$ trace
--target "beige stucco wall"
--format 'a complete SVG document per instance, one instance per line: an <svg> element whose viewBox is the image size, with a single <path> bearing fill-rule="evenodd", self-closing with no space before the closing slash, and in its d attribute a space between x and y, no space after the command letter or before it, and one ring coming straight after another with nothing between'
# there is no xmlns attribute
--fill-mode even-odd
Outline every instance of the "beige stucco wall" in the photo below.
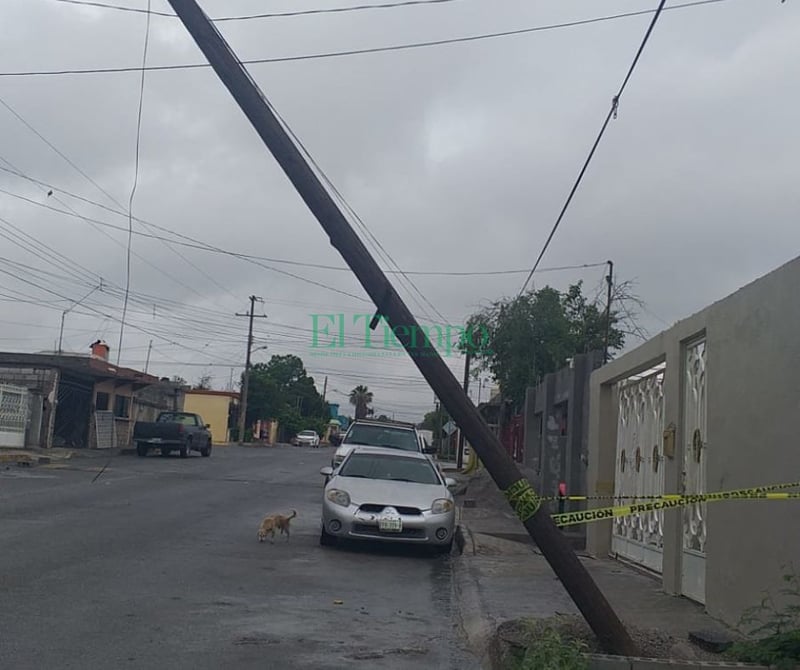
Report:
<svg viewBox="0 0 800 670"><path fill-rule="evenodd" d="M682 365L685 342L705 333L707 350L707 491L716 491L800 480L800 266L800 257L681 322L624 356L596 371L591 378L588 481L590 493L603 495L613 491L616 435L616 403L614 383L663 360L667 363L664 379L665 425L676 424L676 457L665 461L665 492L680 492L683 458L681 423ZM783 572L781 565L800 557L800 501L754 501L722 501L707 505L706 584L706 607L711 614L734 624L745 608L760 601L764 589L778 590ZM666 512L665 517L663 586L669 593L680 593L682 524L680 512ZM598 556L610 551L611 522L591 523L587 528L587 549Z"/></svg>
<svg viewBox="0 0 800 670"><path fill-rule="evenodd" d="M199 414L207 424L211 424L212 444L219 444L228 442L228 423L229 407L231 400L230 396L204 394L187 391L184 402L184 411Z"/></svg>

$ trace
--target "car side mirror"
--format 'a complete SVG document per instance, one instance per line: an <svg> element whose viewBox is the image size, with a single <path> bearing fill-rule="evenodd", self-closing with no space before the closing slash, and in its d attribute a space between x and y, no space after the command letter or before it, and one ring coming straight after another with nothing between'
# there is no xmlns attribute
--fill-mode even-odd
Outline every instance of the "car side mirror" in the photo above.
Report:
<svg viewBox="0 0 800 670"><path fill-rule="evenodd" d="M211 428L211 424L206 424L205 427L206 429L210 430Z"/></svg>
<svg viewBox="0 0 800 670"><path fill-rule="evenodd" d="M329 466L327 466L320 469L320 475L325 476L330 476L333 474L333 470L334 469Z"/></svg>
<svg viewBox="0 0 800 670"><path fill-rule="evenodd" d="M435 446L427 445L427 443L422 452L426 454L430 454L434 455L438 453L438 448Z"/></svg>
<svg viewBox="0 0 800 670"><path fill-rule="evenodd" d="M458 482L454 479L449 477L445 479L445 483L448 489L452 489L452 488L456 487Z"/></svg>

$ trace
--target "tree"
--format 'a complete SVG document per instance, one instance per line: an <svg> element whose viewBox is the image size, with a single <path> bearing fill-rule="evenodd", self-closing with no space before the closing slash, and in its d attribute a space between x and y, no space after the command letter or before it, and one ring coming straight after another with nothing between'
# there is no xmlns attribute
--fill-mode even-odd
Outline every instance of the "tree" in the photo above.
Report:
<svg viewBox="0 0 800 670"><path fill-rule="evenodd" d="M187 380L186 380L180 376L176 375L172 377L171 381L176 384L183 386L187 386L188 384Z"/></svg>
<svg viewBox="0 0 800 670"><path fill-rule="evenodd" d="M441 429L451 418L444 407L440 405L438 413L435 409L425 414L424 418L419 427L424 430L437 431L437 429Z"/></svg>
<svg viewBox="0 0 800 670"><path fill-rule="evenodd" d="M313 429L322 434L329 418L330 408L318 392L313 378L307 375L302 359L293 355L276 356L267 362L254 365L251 369L248 396L247 422L251 424L258 419L273 418L278 420L285 435L290 436L303 429Z"/></svg>
<svg viewBox="0 0 800 670"><path fill-rule="evenodd" d="M196 390L210 390L211 388L212 376L209 374L203 374L193 388Z"/></svg>
<svg viewBox="0 0 800 670"><path fill-rule="evenodd" d="M466 333L486 333L488 341L485 346L478 346L477 337L463 338L459 345L461 351L471 350L476 365L472 374L489 371L499 383L503 395L517 410L522 406L527 388L537 383L545 374L554 372L567 364L567 360L577 354L603 349L605 330L605 309L596 300L590 301L582 293L582 281L571 286L563 293L549 286L513 298L494 302L468 319ZM620 327L621 317L619 311L612 309L610 314L609 353L624 347L626 331ZM620 307L630 321L633 317L621 300ZM626 288L625 299L637 301Z"/></svg>
<svg viewBox="0 0 800 670"><path fill-rule="evenodd" d="M373 402L373 393L369 391L367 387L363 385L359 385L350 392L349 403L355 406L355 419L357 420L365 418L369 414L369 409L368 405Z"/></svg>

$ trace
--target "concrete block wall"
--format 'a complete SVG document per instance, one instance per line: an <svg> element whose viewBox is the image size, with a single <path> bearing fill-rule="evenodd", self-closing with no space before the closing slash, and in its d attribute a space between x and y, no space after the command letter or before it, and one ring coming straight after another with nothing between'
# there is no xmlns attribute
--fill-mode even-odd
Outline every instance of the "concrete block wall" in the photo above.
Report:
<svg viewBox="0 0 800 670"><path fill-rule="evenodd" d="M664 459L665 492L682 492L684 452L692 446L684 442L682 428L682 401L686 347L699 336L705 337L706 347L706 490L712 492L800 480L800 450L797 445L800 423L800 308L796 290L800 283L800 257L681 322L629 353L594 372L591 379L589 442L589 494L606 495L613 493L616 459L616 434L617 416L616 383L665 360L664 387L664 426L677 426L674 457ZM781 587L786 565L800 556L800 537L797 507L794 501L724 501L706 505L707 540L705 547L705 607L710 614L730 624L736 624L745 609L760 602L765 590L775 594ZM679 513L665 513L662 586L667 593L682 594L683 538L683 516ZM596 555L608 555L611 543L611 522L605 521L587 525L587 550Z"/></svg>

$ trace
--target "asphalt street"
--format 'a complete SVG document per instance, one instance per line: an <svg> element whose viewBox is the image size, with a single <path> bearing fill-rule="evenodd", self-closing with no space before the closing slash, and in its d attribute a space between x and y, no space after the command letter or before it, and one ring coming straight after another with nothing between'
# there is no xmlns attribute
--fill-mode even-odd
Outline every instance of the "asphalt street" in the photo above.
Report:
<svg viewBox="0 0 800 670"><path fill-rule="evenodd" d="M466 651L458 629L451 557L433 557L424 552L378 546L321 548L318 542L322 478L317 472L331 457L330 449L228 447L215 449L211 458L114 457L106 471L92 483L103 460L75 458L65 467L11 468L0 470L0 669L216 668L366 668L373 669L438 668L469 670L479 665ZM255 533L264 514L294 510L299 514L292 524L292 540L258 543Z"/></svg>

